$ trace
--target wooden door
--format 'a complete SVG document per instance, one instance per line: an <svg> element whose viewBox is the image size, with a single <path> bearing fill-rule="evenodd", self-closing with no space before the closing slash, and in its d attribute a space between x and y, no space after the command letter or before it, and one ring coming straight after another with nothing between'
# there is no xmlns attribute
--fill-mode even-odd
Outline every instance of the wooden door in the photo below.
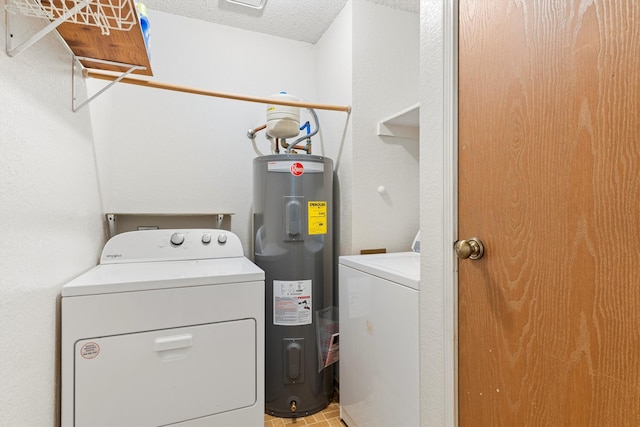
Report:
<svg viewBox="0 0 640 427"><path fill-rule="evenodd" d="M640 244L640 149L640 0L459 0L459 238L479 237L485 244L486 253L483 259L459 261L459 414L460 426L640 426Z"/></svg>

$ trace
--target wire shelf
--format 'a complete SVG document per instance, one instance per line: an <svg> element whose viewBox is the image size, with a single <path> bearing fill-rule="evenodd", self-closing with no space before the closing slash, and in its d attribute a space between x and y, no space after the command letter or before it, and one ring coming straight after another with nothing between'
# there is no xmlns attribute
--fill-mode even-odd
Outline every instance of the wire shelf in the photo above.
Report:
<svg viewBox="0 0 640 427"><path fill-rule="evenodd" d="M99 27L103 35L109 35L111 30L129 31L133 26L137 25L137 16L134 8L131 4L132 0L90 0L87 5L67 18L66 22L90 26ZM81 1L77 0L8 0L6 7L8 11L28 16L43 18L53 21L69 14Z"/></svg>

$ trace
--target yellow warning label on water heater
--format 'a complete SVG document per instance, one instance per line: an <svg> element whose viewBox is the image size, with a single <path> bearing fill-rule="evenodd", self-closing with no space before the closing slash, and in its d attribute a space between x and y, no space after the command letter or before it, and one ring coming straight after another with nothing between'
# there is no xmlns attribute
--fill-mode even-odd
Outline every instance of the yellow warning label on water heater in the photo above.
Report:
<svg viewBox="0 0 640 427"><path fill-rule="evenodd" d="M308 234L310 235L327 234L327 201L308 201Z"/></svg>

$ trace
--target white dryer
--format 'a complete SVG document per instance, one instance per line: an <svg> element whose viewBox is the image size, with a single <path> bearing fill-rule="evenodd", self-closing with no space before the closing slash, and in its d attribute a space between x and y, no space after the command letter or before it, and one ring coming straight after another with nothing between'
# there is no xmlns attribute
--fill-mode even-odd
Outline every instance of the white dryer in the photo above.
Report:
<svg viewBox="0 0 640 427"><path fill-rule="evenodd" d="M416 252L403 252L371 255L341 256L339 267L340 370L340 401L341 417L349 427L414 427L419 425L419 308L420 254Z"/></svg>
<svg viewBox="0 0 640 427"><path fill-rule="evenodd" d="M264 272L244 257L241 243L236 235L228 231L208 229L134 231L117 235L108 241L102 253L99 265L65 285L62 290L61 399L62 426L158 426L169 425L190 426L263 426L264 416Z"/></svg>

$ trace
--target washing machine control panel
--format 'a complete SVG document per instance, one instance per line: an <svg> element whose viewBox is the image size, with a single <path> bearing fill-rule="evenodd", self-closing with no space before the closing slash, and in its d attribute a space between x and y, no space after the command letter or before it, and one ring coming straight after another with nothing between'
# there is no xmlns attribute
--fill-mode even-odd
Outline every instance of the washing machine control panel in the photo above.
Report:
<svg viewBox="0 0 640 427"><path fill-rule="evenodd" d="M244 253L239 238L233 233L227 230L211 229L167 229L165 230L144 230L128 232L116 235L109 240L103 249L100 264L177 260L190 260L220 258L243 257Z"/></svg>

